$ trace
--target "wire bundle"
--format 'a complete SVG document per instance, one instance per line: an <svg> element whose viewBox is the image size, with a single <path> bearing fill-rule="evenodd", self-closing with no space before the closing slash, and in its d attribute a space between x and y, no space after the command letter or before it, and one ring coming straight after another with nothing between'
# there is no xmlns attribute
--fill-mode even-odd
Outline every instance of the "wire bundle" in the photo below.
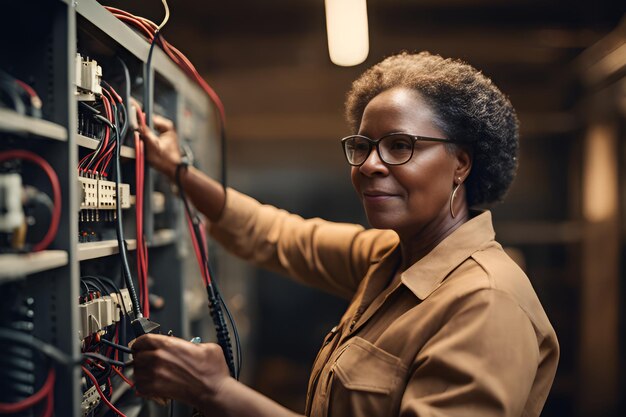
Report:
<svg viewBox="0 0 626 417"><path fill-rule="evenodd" d="M133 388L134 384L126 378L121 369L126 365L119 352L127 354L131 353L131 349L120 343L126 343L125 330L128 311L120 311L120 321L102 330L103 334L96 333L86 338L82 351L84 359L84 363L81 368L86 377L90 380L92 385L98 392L104 404L112 410L119 416L125 417L111 402L113 391L111 380L115 373L126 383ZM82 301L96 299L103 295L117 294L121 297L120 289L111 279L101 276L88 275L81 277L81 284L85 289L81 294ZM106 394L102 389L103 384L106 388Z"/></svg>
<svg viewBox="0 0 626 417"><path fill-rule="evenodd" d="M226 157L225 112L223 104L217 94L201 76L188 58L181 52L164 39L160 32L160 30L167 20L169 16L169 10L166 10L166 18L162 24L158 25L146 18L134 15L126 11L112 7L106 6L104 7L117 18L135 28L151 45L151 50L157 42L166 55L189 77L198 84L211 100L217 108L219 113L221 146L222 172L221 171L222 184L225 188L226 180L226 169L225 165ZM146 112L149 121L151 115L149 111ZM143 106L147 106L147 101Z"/></svg>
<svg viewBox="0 0 626 417"><path fill-rule="evenodd" d="M79 175L108 177L109 173L110 165L114 157L115 148L118 140L124 137L128 127L128 120L126 109L120 96L109 84L102 86L101 104L104 114L96 108L87 104L83 101L79 102L82 108L87 109L87 113L91 115L94 120L103 125L103 129L98 137L99 143L96 149L82 158L78 165ZM115 126L120 126L120 121L122 122L121 130L118 137L117 131L114 132Z"/></svg>
<svg viewBox="0 0 626 417"><path fill-rule="evenodd" d="M211 279L211 273L208 260L206 238L203 226L198 216L192 212L186 200L182 186L180 182L180 168L177 172L177 183L181 197L184 203L187 222L191 235L195 253L207 293L210 312L216 328L217 339L223 350L232 376L238 378L241 366L241 348L238 332L231 314L223 300L216 283ZM157 43L171 60L182 69L184 73L197 83L205 92L216 106L219 112L222 159L222 170L221 174L222 186L226 189L226 166L225 111L220 98L199 74L192 63L185 56L162 37L160 31L169 17L169 12L166 1L162 0L167 10L164 21L159 25L147 19L113 7L105 7L117 18L133 27L150 42L150 46L147 63L147 78L150 74L150 69L154 48ZM228 329L223 314L222 309L226 312L233 330L236 343L237 365L235 363ZM147 93L144 103L147 119L151 117L149 96ZM147 90L151 85L148 78L146 79Z"/></svg>

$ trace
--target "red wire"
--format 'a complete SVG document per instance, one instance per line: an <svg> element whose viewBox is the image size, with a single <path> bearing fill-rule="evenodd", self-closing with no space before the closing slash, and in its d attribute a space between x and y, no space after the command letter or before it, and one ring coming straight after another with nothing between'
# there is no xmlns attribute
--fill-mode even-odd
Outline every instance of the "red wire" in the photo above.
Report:
<svg viewBox="0 0 626 417"><path fill-rule="evenodd" d="M33 251L40 251L46 249L52 242L57 232L61 214L61 207L62 203L61 196L61 189L58 177L54 170L45 159L35 153L25 150L16 149L2 152L0 152L0 162L12 159L22 159L36 164L45 172L49 179L52 187L53 195L53 204L54 204L51 222L48 230L40 242L33 246Z"/></svg>
<svg viewBox="0 0 626 417"><path fill-rule="evenodd" d="M125 375L114 366L111 366L111 369L117 373L125 383L127 383L130 387L134 387L134 385L131 381L127 379Z"/></svg>
<svg viewBox="0 0 626 417"><path fill-rule="evenodd" d="M148 251L143 232L143 212L142 214L142 224L141 245L140 249L142 253L143 267L144 279L145 303L146 315L149 319L150 311L149 299L148 266ZM140 171L141 175L142 190L141 194L142 210L143 211L145 200L145 196L143 191L145 182L144 174L145 172L145 157L144 142L140 141L141 169Z"/></svg>
<svg viewBox="0 0 626 417"><path fill-rule="evenodd" d="M111 141L111 146L109 146L109 141L111 129L107 126L105 126L105 142L102 149L106 149L105 153L100 156L93 169L96 173L102 164L101 172L106 172L108 168L108 164L112 158L113 152L116 146L114 141ZM106 117L112 124L113 122L112 111L111 104L108 98L103 94L101 97L104 105ZM107 92L106 91L103 87L103 92Z"/></svg>
<svg viewBox="0 0 626 417"><path fill-rule="evenodd" d="M39 98L38 94L35 91L31 86L20 80L16 79L16 83L24 90L25 90L28 95L32 98Z"/></svg>
<svg viewBox="0 0 626 417"><path fill-rule="evenodd" d="M208 248L207 243L207 239L205 226L203 222L200 222L200 226L199 228L200 232L200 236L202 240L202 247L200 250L204 250L202 248ZM211 279L209 268L208 270L208 265L205 265L206 273L207 277L208 277L207 281L211 283L212 277Z"/></svg>
<svg viewBox="0 0 626 417"><path fill-rule="evenodd" d="M110 377L110 375L107 379L109 390L109 398L112 398L113 393L113 389Z"/></svg>
<svg viewBox="0 0 626 417"><path fill-rule="evenodd" d="M138 280L140 288L141 303L143 310L143 315L149 318L150 313L148 279L148 252L143 231L144 186L145 182L144 174L145 172L145 157L144 144L140 137L139 133L135 131L136 169L136 227L137 249L137 262ZM145 127L145 115L140 109L136 109L138 120L142 127Z"/></svg>
<svg viewBox="0 0 626 417"><path fill-rule="evenodd" d="M211 278L206 265L201 254L201 250L198 244L194 228L190 217L188 213L186 213L187 224L189 229L194 250L199 267L206 287L210 286Z"/></svg>
<svg viewBox="0 0 626 417"><path fill-rule="evenodd" d="M46 407L42 415L42 417L53 417L54 407L54 390L50 390L46 398Z"/></svg>
<svg viewBox="0 0 626 417"><path fill-rule="evenodd" d="M135 132L136 168L136 229L137 251L137 260L138 280L140 288L141 301L143 310L143 315L149 318L149 305L148 294L147 271L147 261L145 258L146 253L144 245L143 230L143 195L144 179L143 150L143 142L140 140L138 132Z"/></svg>
<svg viewBox="0 0 626 417"><path fill-rule="evenodd" d="M116 408L106 397L102 391L100 387L98 382L91 372L89 372L83 365L81 367L83 371L90 380L91 380L100 396L102 401L113 411L120 417L127 417L123 413Z"/></svg>
<svg viewBox="0 0 626 417"><path fill-rule="evenodd" d="M0 414L11 414L20 412L34 407L34 406L45 398L49 398L53 395L55 378L55 369L50 367L46 380L38 392L25 399L15 403L0 403Z"/></svg>
<svg viewBox="0 0 626 417"><path fill-rule="evenodd" d="M191 62L178 49L174 47L161 37L163 50L188 76L196 81L214 103L219 110L222 127L225 127L225 112L223 104L217 94L199 74ZM111 7L106 7L114 16L123 21L134 25L146 37L148 41L153 42L156 34L157 25L147 19L136 16L123 10Z"/></svg>

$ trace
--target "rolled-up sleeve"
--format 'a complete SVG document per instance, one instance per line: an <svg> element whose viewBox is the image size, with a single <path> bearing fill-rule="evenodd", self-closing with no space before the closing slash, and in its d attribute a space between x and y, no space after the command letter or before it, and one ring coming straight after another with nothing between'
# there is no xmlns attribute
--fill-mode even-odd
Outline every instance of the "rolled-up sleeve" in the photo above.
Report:
<svg viewBox="0 0 626 417"><path fill-rule="evenodd" d="M368 269L372 260L389 249L394 244L397 237L394 232L371 229L366 231L361 225L329 222L318 218L306 219L269 205L264 205L250 197L228 188L226 204L220 221L210 224L209 229L211 236L229 251L239 257L249 261L256 265L291 277L305 284L310 285L346 298L351 298Z"/></svg>
<svg viewBox="0 0 626 417"><path fill-rule="evenodd" d="M408 383L401 402L400 416L405 417L481 416L520 417L525 409L540 359L537 335L531 321L519 305L506 293L492 289L484 289L458 299L447 313L447 319L442 326L429 340L415 359Z"/></svg>

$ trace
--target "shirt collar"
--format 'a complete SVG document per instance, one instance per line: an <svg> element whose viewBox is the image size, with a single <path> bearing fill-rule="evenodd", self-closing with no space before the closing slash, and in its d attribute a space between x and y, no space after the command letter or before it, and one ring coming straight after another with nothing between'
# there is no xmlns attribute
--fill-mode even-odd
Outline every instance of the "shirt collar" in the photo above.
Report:
<svg viewBox="0 0 626 417"><path fill-rule="evenodd" d="M462 225L440 243L429 253L401 274L401 280L419 299L423 300L429 296L435 289L439 287L447 276L452 271L481 247L495 239L495 233L492 224L492 219L490 211L482 211Z"/></svg>

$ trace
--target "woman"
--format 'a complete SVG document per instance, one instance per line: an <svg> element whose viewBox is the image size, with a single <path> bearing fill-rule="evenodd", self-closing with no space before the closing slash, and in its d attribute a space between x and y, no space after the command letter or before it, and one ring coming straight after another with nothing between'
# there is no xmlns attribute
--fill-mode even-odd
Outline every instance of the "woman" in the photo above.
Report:
<svg viewBox="0 0 626 417"><path fill-rule="evenodd" d="M342 140L355 190L362 201L372 229L314 219L308 220L259 203L230 189L225 193L219 184L192 168L181 173L185 192L211 221L211 235L234 253L261 266L287 274L304 283L347 297L352 302L339 323L326 337L313 367L307 397L306 416L539 416L555 374L559 353L556 336L527 278L495 241L489 211L470 211L470 207L502 200L515 174L518 133L517 117L509 101L487 78L469 65L426 53L402 54L387 58L355 80L347 100L347 116L354 134ZM177 339L145 335L134 344L137 389L141 394L172 398L191 404L208 415L247 416L283 416L295 414L230 378L220 347L213 344L198 346ZM162 136L143 131L151 164L173 180L180 156L172 124L159 119L154 120Z"/></svg>

